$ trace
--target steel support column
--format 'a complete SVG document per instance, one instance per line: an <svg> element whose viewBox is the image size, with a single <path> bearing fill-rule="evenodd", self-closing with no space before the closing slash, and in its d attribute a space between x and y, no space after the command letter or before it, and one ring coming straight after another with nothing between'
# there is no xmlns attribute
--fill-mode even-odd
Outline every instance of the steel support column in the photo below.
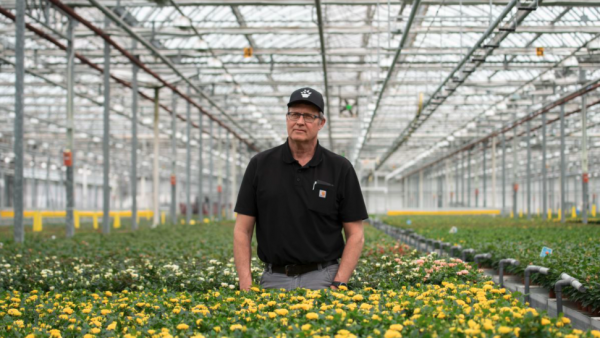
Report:
<svg viewBox="0 0 600 338"><path fill-rule="evenodd" d="M526 124L527 132L527 156L526 173L527 203L527 219L531 219L532 215L531 210L531 120L527 120Z"/></svg>
<svg viewBox="0 0 600 338"><path fill-rule="evenodd" d="M566 171L565 146L565 108L563 103L560 108L560 171L560 198L561 218L561 222L565 223L566 219L565 214L567 213L565 200L566 190L566 179L565 175Z"/></svg>
<svg viewBox="0 0 600 338"><path fill-rule="evenodd" d="M69 17L67 31L68 42L67 49L67 72L66 76L67 84L67 100L66 104L67 118L66 124L67 134L67 143L65 152L71 155L70 163L66 163L66 197L67 201L66 210L66 217L65 221L67 238L73 237L75 232L74 221L74 210L75 206L74 189L75 184L74 171L75 154L74 147L74 73L75 69L74 58L74 36L73 32L75 24L74 20Z"/></svg>
<svg viewBox="0 0 600 338"><path fill-rule="evenodd" d="M231 144L230 142L229 133L226 133L225 138L225 179L223 180L224 188L224 199L223 197L225 212L225 218L230 220L230 200L231 178L230 173L231 175L230 154L230 148Z"/></svg>
<svg viewBox="0 0 600 338"><path fill-rule="evenodd" d="M16 22L15 55L16 59L15 78L15 108L14 131L14 151L15 155L14 172L14 185L13 201L14 213L13 238L16 243L24 243L25 235L23 220L23 173L23 139L24 135L23 130L24 104L24 46L25 36L24 32L25 28L25 1L16 1Z"/></svg>
<svg viewBox="0 0 600 338"><path fill-rule="evenodd" d="M589 170L587 130L587 94L582 95L581 121L582 125L581 144L582 172L582 208L581 212L583 225L588 223L589 195Z"/></svg>
<svg viewBox="0 0 600 338"><path fill-rule="evenodd" d="M186 101L186 166L186 224L191 224L192 213L191 190L192 183L191 174L191 135L191 110L190 103ZM187 91L187 95L190 96L190 88L188 85Z"/></svg>
<svg viewBox="0 0 600 338"><path fill-rule="evenodd" d="M542 206L543 218L545 221L548 217L548 203L547 180L547 148L546 125L546 115L544 112L541 117L542 119L542 179Z"/></svg>
<svg viewBox="0 0 600 338"><path fill-rule="evenodd" d="M208 195L209 203L209 211L208 213L212 219L216 216L214 212L213 204L215 203L214 195L215 196L213 189L214 189L213 181L214 183L214 169L213 154L214 150L213 143L213 135L214 137L213 128L213 122L211 119L209 122L209 177L208 175L209 189Z"/></svg>
<svg viewBox="0 0 600 338"><path fill-rule="evenodd" d="M487 180L486 167L487 161L486 157L487 149L487 143L484 142L483 145L483 207L487 209Z"/></svg>
<svg viewBox="0 0 600 338"><path fill-rule="evenodd" d="M461 170L461 206L464 207L465 205L465 157L464 152L462 153L461 154L462 165Z"/></svg>
<svg viewBox="0 0 600 338"><path fill-rule="evenodd" d="M154 152L153 157L153 221L152 228L157 227L160 221L159 208L159 192L160 188L159 175L159 131L158 127L159 123L159 95L160 89L155 87L154 104L153 134L153 148Z"/></svg>
<svg viewBox="0 0 600 338"><path fill-rule="evenodd" d="M420 170L419 173L418 190L419 188L418 195L418 207L419 209L423 209L424 205L424 196L423 192L424 188L423 183L423 170Z"/></svg>
<svg viewBox="0 0 600 338"><path fill-rule="evenodd" d="M222 153L223 149L222 134L222 128L218 128L217 133L218 144L217 147L219 156L218 159L218 176L217 180L218 184L217 195L217 220L222 221L222 207L223 183L224 179L223 170L223 162Z"/></svg>
<svg viewBox="0 0 600 338"><path fill-rule="evenodd" d="M138 66L134 63L132 66L132 104L131 111L132 109L131 131L132 135L131 146L131 176L130 178L132 203L131 210L132 214L131 219L131 226L134 231L138 229L138 225L137 216L138 212L137 197L137 158L138 142L137 127L138 121L137 117L138 109L138 83L137 79L138 73ZM135 50L136 46L136 42L134 40L132 48Z"/></svg>
<svg viewBox="0 0 600 338"><path fill-rule="evenodd" d="M518 136L517 131L517 127L513 128L514 136L513 134L512 150L513 156L512 167L513 189L513 215L514 219L518 219L518 189L519 189L517 177L517 169L518 165L517 152L517 140Z"/></svg>
<svg viewBox="0 0 600 338"><path fill-rule="evenodd" d="M496 207L497 206L496 201L497 194L496 185L497 185L496 178L496 144L497 138L493 136L492 141L492 207Z"/></svg>
<svg viewBox="0 0 600 338"><path fill-rule="evenodd" d="M177 140L176 135L177 121L177 99L175 94L173 91L172 96L172 104L171 127L171 181L170 179L171 187L170 214L171 224L176 225L177 223L177 214L176 210L177 196L176 197L177 191Z"/></svg>
<svg viewBox="0 0 600 338"><path fill-rule="evenodd" d="M502 214L505 215L506 213L506 138L504 132L502 135Z"/></svg>
<svg viewBox="0 0 600 338"><path fill-rule="evenodd" d="M110 175L110 150L109 146L110 138L110 61L110 44L106 41L104 41L104 70L103 74L104 96L103 109L104 107L103 120L103 208L102 233L106 234L110 233ZM105 17L105 25L108 29L109 19Z"/></svg>
<svg viewBox="0 0 600 338"><path fill-rule="evenodd" d="M203 210L204 204L203 181L203 171L204 167L203 158L203 116L202 112L199 112L199 141L198 139L199 145L199 152L198 167L199 165L198 176L199 179L198 184L198 195L197 199L198 213L199 220L201 223L204 217Z"/></svg>
<svg viewBox="0 0 600 338"><path fill-rule="evenodd" d="M454 206L456 207L458 206L459 188L459 181L460 177L459 172L459 159L458 155L456 159L455 172L455 183L453 200L454 202Z"/></svg>
<svg viewBox="0 0 600 338"><path fill-rule="evenodd" d="M471 149L468 150L467 159L467 167L468 165L467 172L467 205L470 209L471 205Z"/></svg>

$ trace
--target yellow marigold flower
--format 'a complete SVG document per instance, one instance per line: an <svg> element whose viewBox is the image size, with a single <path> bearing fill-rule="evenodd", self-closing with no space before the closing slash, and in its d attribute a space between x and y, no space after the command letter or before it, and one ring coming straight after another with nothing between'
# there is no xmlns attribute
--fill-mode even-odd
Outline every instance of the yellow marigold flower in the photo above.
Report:
<svg viewBox="0 0 600 338"><path fill-rule="evenodd" d="M212 329L216 332L220 332L221 331L221 327L219 326L217 326Z"/></svg>
<svg viewBox="0 0 600 338"><path fill-rule="evenodd" d="M148 330L147 333L151 335L152 335L157 331L153 330Z"/></svg>
<svg viewBox="0 0 600 338"><path fill-rule="evenodd" d="M75 311L69 307L67 307L63 309L63 313L69 314L69 315L73 313Z"/></svg>
<svg viewBox="0 0 600 338"><path fill-rule="evenodd" d="M82 313L87 314L91 312L91 309L90 308L86 308L82 310Z"/></svg>
<svg viewBox="0 0 600 338"><path fill-rule="evenodd" d="M437 318L442 319L443 319L447 316L442 312L440 312L437 317Z"/></svg>
<svg viewBox="0 0 600 338"><path fill-rule="evenodd" d="M561 319L562 323L567 324L571 323L571 320L570 319L566 317L562 317Z"/></svg>
<svg viewBox="0 0 600 338"><path fill-rule="evenodd" d="M274 311L274 312L281 316L285 316L290 312L286 309L277 309L275 310Z"/></svg>
<svg viewBox="0 0 600 338"><path fill-rule="evenodd" d="M17 317L22 315L22 313L16 309L9 309L8 312L9 315Z"/></svg>
<svg viewBox="0 0 600 338"><path fill-rule="evenodd" d="M306 318L310 320L314 320L319 318L318 314L314 313L315 312L311 312L306 314Z"/></svg>
<svg viewBox="0 0 600 338"><path fill-rule="evenodd" d="M303 331L307 331L311 329L311 324L305 324L301 326L301 328Z"/></svg>
<svg viewBox="0 0 600 338"><path fill-rule="evenodd" d="M105 296L110 297L112 297L113 294L111 293L113 292L107 291L105 292Z"/></svg>
<svg viewBox="0 0 600 338"><path fill-rule="evenodd" d="M516 337L519 337L519 335L521 328L517 327L514 328L514 333Z"/></svg>
<svg viewBox="0 0 600 338"><path fill-rule="evenodd" d="M112 311L107 309L102 309L101 312L102 315L106 315L112 313Z"/></svg>
<svg viewBox="0 0 600 338"><path fill-rule="evenodd" d="M389 329L392 330L398 331L402 331L403 327L401 324L392 324Z"/></svg>
<svg viewBox="0 0 600 338"><path fill-rule="evenodd" d="M600 338L600 331L596 330L592 330L591 332L592 336L596 338Z"/></svg>
<svg viewBox="0 0 600 338"><path fill-rule="evenodd" d="M35 335L33 334L29 334L24 338L35 338Z"/></svg>
<svg viewBox="0 0 600 338"><path fill-rule="evenodd" d="M187 324L183 323L179 324L178 324L176 328L179 330L186 330L190 327Z"/></svg>
<svg viewBox="0 0 600 338"><path fill-rule="evenodd" d="M62 338L61 333L58 329L53 329L51 330L50 331L50 337L55 338Z"/></svg>
<svg viewBox="0 0 600 338"><path fill-rule="evenodd" d="M245 331L245 327L240 324L234 324L230 326L230 331L240 330Z"/></svg>
<svg viewBox="0 0 600 338"><path fill-rule="evenodd" d="M117 323L113 321L112 323L107 326L107 330L115 330L116 328Z"/></svg>
<svg viewBox="0 0 600 338"><path fill-rule="evenodd" d="M549 319L545 318L542 318L541 323L543 325L547 325L551 323Z"/></svg>
<svg viewBox="0 0 600 338"><path fill-rule="evenodd" d="M99 328L93 328L89 331L92 332L90 333L97 334L101 332L101 329Z"/></svg>
<svg viewBox="0 0 600 338"><path fill-rule="evenodd" d="M91 334L86 334L82 337L85 338L93 338L95 337Z"/></svg>
<svg viewBox="0 0 600 338"><path fill-rule="evenodd" d="M401 333L397 331L393 330L387 330L385 334L384 333L384 338L398 338L402 337Z"/></svg>
<svg viewBox="0 0 600 338"><path fill-rule="evenodd" d="M355 301L362 301L364 299L362 295L358 294L360 295L356 295L352 297L352 300Z"/></svg>
<svg viewBox="0 0 600 338"><path fill-rule="evenodd" d="M268 312L268 317L272 319L273 318L277 317L277 314L274 312Z"/></svg>
<svg viewBox="0 0 600 338"><path fill-rule="evenodd" d="M509 327L504 326L500 326L498 329L498 332L501 334L507 334L513 332L513 330Z"/></svg>

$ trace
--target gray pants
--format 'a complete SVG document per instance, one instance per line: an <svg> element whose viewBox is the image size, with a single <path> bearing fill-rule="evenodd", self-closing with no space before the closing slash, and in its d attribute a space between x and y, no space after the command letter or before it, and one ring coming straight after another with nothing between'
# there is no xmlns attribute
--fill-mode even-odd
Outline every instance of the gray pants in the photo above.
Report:
<svg viewBox="0 0 600 338"><path fill-rule="evenodd" d="M339 267L339 263L322 268L319 264L319 269L311 272L296 276L288 276L282 273L275 273L271 271L270 266L266 267L261 277L260 282L261 287L267 289L278 289L282 288L288 291L297 288L302 288L316 290L329 288L334 279Z"/></svg>

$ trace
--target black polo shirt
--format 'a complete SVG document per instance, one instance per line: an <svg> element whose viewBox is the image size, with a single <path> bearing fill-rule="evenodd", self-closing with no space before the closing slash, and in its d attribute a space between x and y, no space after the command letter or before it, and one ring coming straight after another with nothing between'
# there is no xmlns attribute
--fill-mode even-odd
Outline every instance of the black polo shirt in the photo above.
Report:
<svg viewBox="0 0 600 338"><path fill-rule="evenodd" d="M317 144L313 158L303 167L293 158L287 141L283 145L261 152L252 158L246 170L239 192L235 212L256 217L256 230L258 246L258 256L264 262L276 265L318 263L341 258L345 244L342 235L343 223L367 219L368 216L357 176L350 162L346 159L324 148Z"/></svg>

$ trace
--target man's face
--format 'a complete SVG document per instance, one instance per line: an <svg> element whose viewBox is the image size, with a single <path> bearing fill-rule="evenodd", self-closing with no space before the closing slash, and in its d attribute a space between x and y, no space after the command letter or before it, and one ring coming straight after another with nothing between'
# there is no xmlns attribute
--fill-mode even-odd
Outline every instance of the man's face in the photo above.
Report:
<svg viewBox="0 0 600 338"><path fill-rule="evenodd" d="M314 140L317 136L320 129L324 126L326 122L325 118L321 115L320 118L316 119L311 123L305 121L304 117L300 117L297 121L293 121L288 114L287 118L286 116L288 137L292 140L298 142L308 142ZM297 104L288 108L288 113L298 113L315 115L320 116L318 109L314 106L309 104Z"/></svg>

